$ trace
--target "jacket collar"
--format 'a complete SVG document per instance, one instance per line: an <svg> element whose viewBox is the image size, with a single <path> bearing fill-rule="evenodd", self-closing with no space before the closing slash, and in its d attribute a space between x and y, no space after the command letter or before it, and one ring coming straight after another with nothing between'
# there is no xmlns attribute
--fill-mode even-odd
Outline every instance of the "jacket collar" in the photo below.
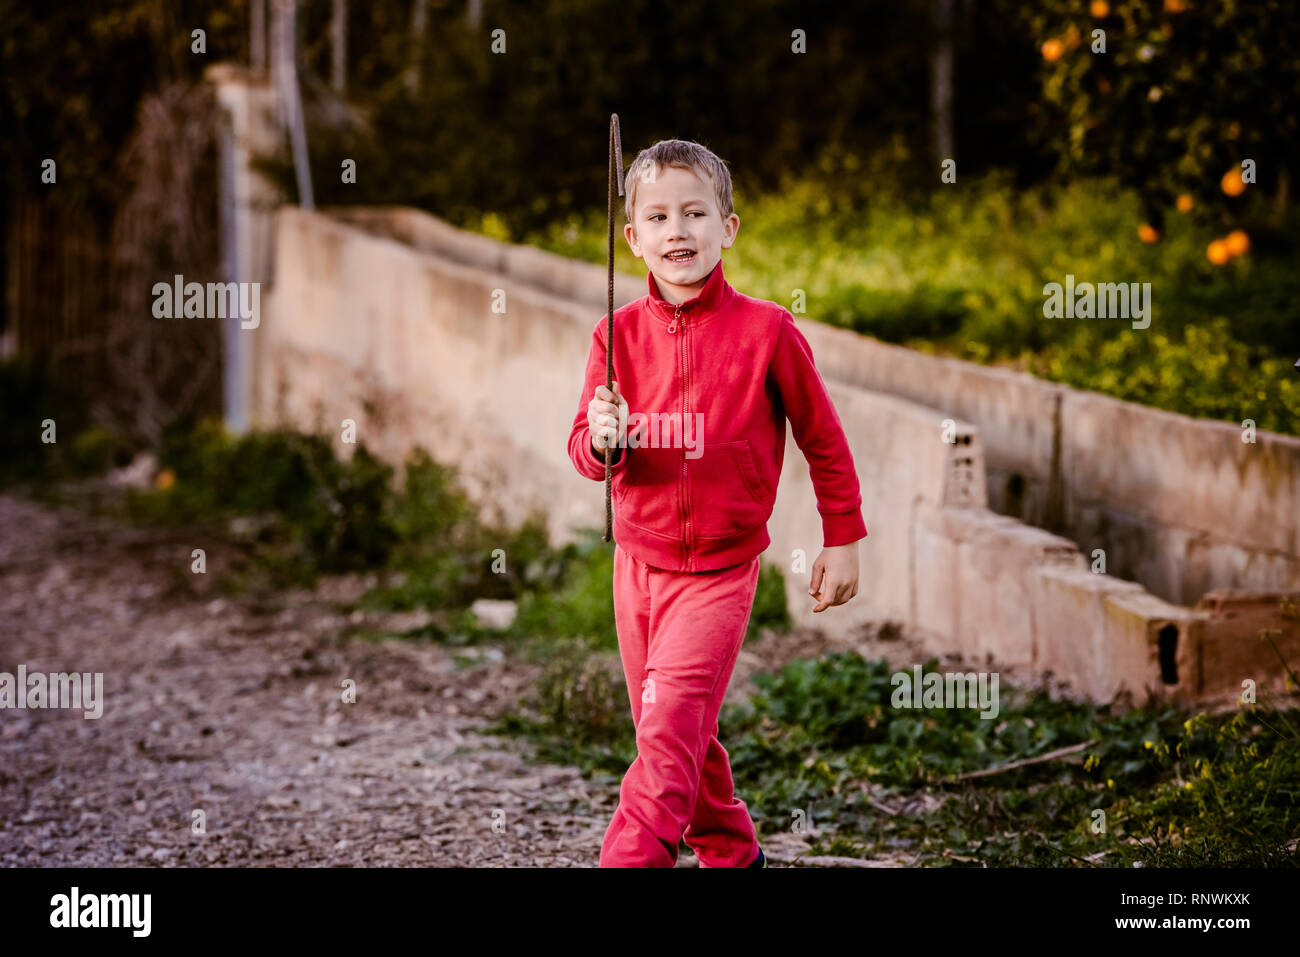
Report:
<svg viewBox="0 0 1300 957"><path fill-rule="evenodd" d="M721 258L713 269L704 285L695 297L676 305L662 298L653 273L648 273L648 299L653 313L664 323L671 323L678 307L691 316L693 322L700 323L718 312L721 307L730 299L734 291L725 279Z"/></svg>

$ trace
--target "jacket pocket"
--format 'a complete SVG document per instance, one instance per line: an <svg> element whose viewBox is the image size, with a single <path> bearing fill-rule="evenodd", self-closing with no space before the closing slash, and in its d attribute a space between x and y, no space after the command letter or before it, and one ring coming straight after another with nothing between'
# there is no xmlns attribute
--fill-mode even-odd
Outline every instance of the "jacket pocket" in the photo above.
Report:
<svg viewBox="0 0 1300 957"><path fill-rule="evenodd" d="M748 440L704 445L699 467L692 468L690 477L692 518L700 538L716 538L729 537L766 523L773 509L768 494L755 467Z"/></svg>
<svg viewBox="0 0 1300 957"><path fill-rule="evenodd" d="M681 533L680 498L679 487L681 479L680 450L642 447L623 451L630 456L625 469L613 479L613 500L622 521L661 537L679 540Z"/></svg>
<svg viewBox="0 0 1300 957"><path fill-rule="evenodd" d="M615 503L620 503L627 494L629 481L633 475L636 465L632 458L629 458L624 468L620 474L611 476L612 498ZM630 449L622 449L622 455L629 455Z"/></svg>

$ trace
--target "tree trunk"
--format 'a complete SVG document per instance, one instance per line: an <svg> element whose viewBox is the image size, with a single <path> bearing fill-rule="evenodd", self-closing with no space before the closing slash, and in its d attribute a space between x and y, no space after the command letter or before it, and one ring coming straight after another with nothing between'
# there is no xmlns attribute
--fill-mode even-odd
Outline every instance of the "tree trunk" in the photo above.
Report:
<svg viewBox="0 0 1300 957"><path fill-rule="evenodd" d="M955 159L955 149L952 110L954 71L954 0L933 0L935 43L931 57L931 83L932 139L935 156L936 166L949 159Z"/></svg>
<svg viewBox="0 0 1300 957"><path fill-rule="evenodd" d="M419 87L421 77L420 60L422 53L422 44L426 28L427 16L427 0L414 0L411 24L411 58L407 76L407 87L414 93Z"/></svg>
<svg viewBox="0 0 1300 957"><path fill-rule="evenodd" d="M250 66L254 71L265 72L267 68L266 5L266 0L252 0L250 8Z"/></svg>
<svg viewBox="0 0 1300 957"><path fill-rule="evenodd" d="M346 94L346 57L347 35L347 0L333 0L331 28L331 49L332 57L331 86L336 93L342 95Z"/></svg>

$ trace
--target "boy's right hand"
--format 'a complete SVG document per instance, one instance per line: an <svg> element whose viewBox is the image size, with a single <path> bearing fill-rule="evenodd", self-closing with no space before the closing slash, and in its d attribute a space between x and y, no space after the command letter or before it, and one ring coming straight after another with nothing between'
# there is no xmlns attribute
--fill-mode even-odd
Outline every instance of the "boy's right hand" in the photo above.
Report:
<svg viewBox="0 0 1300 957"><path fill-rule="evenodd" d="M612 392L603 385L598 385L588 407L588 424L594 448L603 451L606 447L621 448L625 440L629 414L629 407L625 398L618 393L618 382L614 380Z"/></svg>

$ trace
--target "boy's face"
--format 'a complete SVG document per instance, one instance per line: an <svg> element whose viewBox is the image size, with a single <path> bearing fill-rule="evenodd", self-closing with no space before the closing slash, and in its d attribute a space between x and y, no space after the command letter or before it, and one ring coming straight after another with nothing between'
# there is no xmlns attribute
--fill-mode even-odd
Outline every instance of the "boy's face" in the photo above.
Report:
<svg viewBox="0 0 1300 957"><path fill-rule="evenodd" d="M625 225L625 237L634 255L645 260L663 297L676 305L696 296L721 258L721 251L733 244L738 230L739 218L734 212L724 221L718 208L713 187L691 170L675 167L661 167L654 176L638 183L634 221ZM673 250L690 251L684 259L667 258Z"/></svg>

